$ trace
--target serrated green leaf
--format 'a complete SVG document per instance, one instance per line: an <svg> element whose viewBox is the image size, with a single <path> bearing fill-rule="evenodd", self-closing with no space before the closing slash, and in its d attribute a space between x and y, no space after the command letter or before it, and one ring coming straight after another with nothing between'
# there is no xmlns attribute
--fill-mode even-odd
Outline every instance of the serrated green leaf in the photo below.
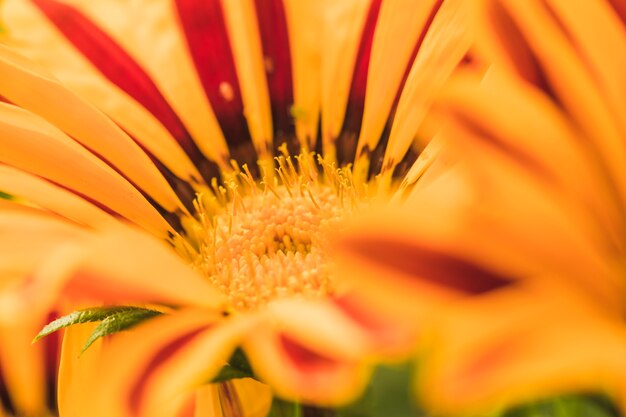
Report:
<svg viewBox="0 0 626 417"><path fill-rule="evenodd" d="M154 310L135 308L132 309L121 311L115 313L107 316L94 330L81 350L81 353L85 352L96 340L102 337L125 330L129 329L138 324L146 320L162 314L162 313Z"/></svg>
<svg viewBox="0 0 626 417"><path fill-rule="evenodd" d="M253 371L245 354L241 349L236 349L226 365L221 369L219 373L211 382L215 383L229 381L227 380L233 379L250 377L254 377Z"/></svg>
<svg viewBox="0 0 626 417"><path fill-rule="evenodd" d="M34 339L33 343L44 337L61 329L72 325L81 323L101 321L112 315L125 311L129 311L140 308L136 307L120 306L122 307L103 307L91 308L75 311L65 316L59 318L46 325L37 335Z"/></svg>

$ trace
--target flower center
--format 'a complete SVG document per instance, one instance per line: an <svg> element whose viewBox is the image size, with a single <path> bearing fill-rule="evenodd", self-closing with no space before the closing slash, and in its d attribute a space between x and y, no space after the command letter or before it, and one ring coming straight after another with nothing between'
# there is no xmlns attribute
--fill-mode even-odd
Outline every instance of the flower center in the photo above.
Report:
<svg viewBox="0 0 626 417"><path fill-rule="evenodd" d="M262 181L256 182L245 166L227 179L222 187L213 183L213 190L197 199L197 205L203 227L203 232L194 264L212 284L227 296L236 310L251 310L273 300L286 297L315 297L326 296L335 290L334 280L330 273L331 259L328 248L330 235L340 230L345 220L356 208L362 199L353 185L350 168L337 169L310 154L300 154L294 163L289 156L277 157L278 167L270 179L266 174Z"/></svg>

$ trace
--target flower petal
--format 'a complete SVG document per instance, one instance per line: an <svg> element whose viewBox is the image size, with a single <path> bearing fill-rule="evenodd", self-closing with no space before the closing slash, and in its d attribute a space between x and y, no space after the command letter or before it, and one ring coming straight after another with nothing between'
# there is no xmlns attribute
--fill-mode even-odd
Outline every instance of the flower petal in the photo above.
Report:
<svg viewBox="0 0 626 417"><path fill-rule="evenodd" d="M210 307L211 311L221 310L225 305L225 298L219 293L168 247L162 242L144 233L130 228L122 227L97 234L89 243L74 249L72 255L52 273L57 274L56 279L65 283L67 294L80 299L95 300L106 303L111 302L118 304L153 303Z"/></svg>
<svg viewBox="0 0 626 417"><path fill-rule="evenodd" d="M13 166L44 178L98 203L136 223L158 235L165 236L171 229L155 208L136 189L109 166L41 118L15 106L0 102L0 145L4 151L0 155L0 162Z"/></svg>
<svg viewBox="0 0 626 417"><path fill-rule="evenodd" d="M373 2L368 0L352 0L339 2L326 2L327 15L323 32L324 52L322 56L321 77L321 123L324 152L326 157L334 154L334 141L338 138L342 128L356 64L366 24Z"/></svg>
<svg viewBox="0 0 626 417"><path fill-rule="evenodd" d="M265 382L269 384L277 395L293 400L325 406L343 404L353 399L360 394L366 383L370 368L364 363L363 358L370 346L360 329L338 310L320 304L294 301L286 301L271 306L269 318L246 337L244 347L255 373ZM330 317L335 321L327 321Z"/></svg>
<svg viewBox="0 0 626 417"><path fill-rule="evenodd" d="M0 189L14 196L22 198L85 226L97 228L104 228L116 224L118 220L105 211L83 199L75 194L33 175L4 165L0 165Z"/></svg>
<svg viewBox="0 0 626 417"><path fill-rule="evenodd" d="M169 108L151 80L133 58L92 22L66 4L53 0L35 0L31 1L9 0L3 6L6 18L7 31L2 36L3 42L41 65L55 76L67 87L83 99L95 105L109 116L146 149L163 163L178 177L187 181L198 181L201 177L194 165L159 119L141 104L142 100L155 99L154 105L168 114L173 124L177 123ZM115 67L120 68L119 73L127 87L136 89L147 88L143 99L135 98L101 72L106 62L110 77L117 77ZM126 65L143 83L131 84L129 79L122 78L129 73L120 66ZM61 29L68 32L69 38L64 36L55 23L64 16L68 20ZM83 49L77 49L72 42L83 42ZM38 6L45 6L50 15L46 15ZM89 53L90 57L83 56L81 52Z"/></svg>
<svg viewBox="0 0 626 417"><path fill-rule="evenodd" d="M363 117L357 149L357 158L363 157L363 152L370 152L374 150L381 136L408 69L424 38L434 17L442 5L442 0L403 0L390 2L385 0L382 4L375 29L367 78L367 84Z"/></svg>
<svg viewBox="0 0 626 417"><path fill-rule="evenodd" d="M93 391L92 400L82 406L99 416L118 416L169 415L180 396L193 392L197 386L207 384L228 359L244 332L249 331L253 321L236 319L221 323L222 317L204 310L187 310L151 320L127 333L114 335L103 347L97 363L86 376ZM69 378L66 383L71 385L75 382Z"/></svg>
<svg viewBox="0 0 626 417"><path fill-rule="evenodd" d="M560 287L558 293L531 291L503 294L488 301L461 306L440 323L436 346L420 371L420 394L428 409L438 414L479 413L567 392L602 392L613 396L619 401L626 391L626 328L574 298Z"/></svg>
<svg viewBox="0 0 626 417"><path fill-rule="evenodd" d="M391 175L395 167L403 158L409 149L437 93L469 50L470 44L472 40L469 28L469 3L463 0L448 0L444 2L430 25L409 72L407 79L399 98L383 163L383 172L387 171Z"/></svg>
<svg viewBox="0 0 626 417"><path fill-rule="evenodd" d="M148 194L167 211L173 211L180 207L180 202L148 157L115 123L65 88L57 81L30 62L3 46L0 46L0 94L11 102L44 118L71 137L95 152L122 172L131 181Z"/></svg>

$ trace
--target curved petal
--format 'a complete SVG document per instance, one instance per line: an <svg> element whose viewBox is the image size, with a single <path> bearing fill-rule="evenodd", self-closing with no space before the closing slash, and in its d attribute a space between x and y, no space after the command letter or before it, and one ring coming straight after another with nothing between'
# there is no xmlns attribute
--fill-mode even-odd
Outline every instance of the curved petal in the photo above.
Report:
<svg viewBox="0 0 626 417"><path fill-rule="evenodd" d="M38 177L4 165L0 165L0 189L10 194L24 199L80 224L95 228L106 228L118 223L117 219L105 211L83 199L75 194L54 185Z"/></svg>
<svg viewBox="0 0 626 417"><path fill-rule="evenodd" d="M560 288L558 293L532 290L509 294L505 297L494 297L486 302L460 306L438 325L438 332L428 358L421 369L419 385L421 397L430 411L444 414L479 413L567 392L600 392L609 394L619 401L626 391L626 328L609 317L594 311L595 307L589 305Z"/></svg>
<svg viewBox="0 0 626 417"><path fill-rule="evenodd" d="M173 211L181 207L178 199L147 155L116 124L90 105L65 88L58 82L31 63L0 44L0 94L11 102L42 117L88 148L95 152L121 171L130 180L147 193L166 210Z"/></svg>
<svg viewBox="0 0 626 417"><path fill-rule="evenodd" d="M190 182L198 181L202 178L191 161L165 126L166 118L179 129L179 121L151 79L132 57L91 21L65 3L54 0L8 0L3 6L7 31L2 36L4 43L46 68L67 87L83 99L95 105L117 123L146 149L164 163L177 177ZM156 116L145 107L143 103L153 104ZM55 25L63 17L68 19L61 28ZM139 89L135 96L129 93L130 89ZM126 83L120 87L116 81ZM68 38L59 29L66 31ZM80 41L85 43L76 45ZM156 109L164 113L159 114Z"/></svg>
<svg viewBox="0 0 626 417"><path fill-rule="evenodd" d="M365 387L370 370L364 358L369 347L368 342L359 328L352 323L336 309L332 310L323 306L295 301L288 301L271 306L265 321L246 337L243 345L255 373L265 382L269 384L277 395L297 401L325 406L344 404L357 397ZM350 340L353 335L357 340ZM331 317L334 321L327 321Z"/></svg>
<svg viewBox="0 0 626 417"><path fill-rule="evenodd" d="M400 95L397 108L394 116L388 144L385 153L383 164L383 172L387 171L391 174L396 165L401 161L410 147L437 93L467 53L469 49L472 38L469 28L469 17L470 11L469 2L462 0L447 0L442 5L432 22L408 74L406 82Z"/></svg>
<svg viewBox="0 0 626 417"><path fill-rule="evenodd" d="M185 310L154 319L133 329L129 332L112 336L103 346L96 363L83 374L87 385L93 388L89 398L83 403L75 397L66 397L68 401L78 401L77 409L91 410L90 414L100 416L169 416L182 395L192 393L196 387L208 383L228 359L244 333L249 331L254 321L241 318L224 321L221 315L202 310ZM76 382L73 378L61 379L61 390L70 390ZM66 371L74 359L73 355L63 355Z"/></svg>
<svg viewBox="0 0 626 417"><path fill-rule="evenodd" d="M67 257L47 270L41 271L37 279L55 282L59 289L63 288L66 295L80 299L93 300L100 302L121 304L148 303L201 306L217 311L226 307L225 297L219 293L168 247L162 242L142 232L125 227L121 227L94 235L89 242L68 249Z"/></svg>
<svg viewBox="0 0 626 417"><path fill-rule="evenodd" d="M165 236L171 229L165 220L137 189L106 164L70 138L38 116L10 104L0 103L0 145L4 151L0 154L0 162L7 164L47 179L84 197L90 199L140 225L160 236Z"/></svg>
<svg viewBox="0 0 626 417"><path fill-rule="evenodd" d="M370 152L374 150L380 138L398 93L404 80L405 74L426 33L433 18L442 4L442 0L403 0L401 1L384 1L381 6L375 30L368 70L367 82L363 118L357 149L357 158L363 157L364 148Z"/></svg>

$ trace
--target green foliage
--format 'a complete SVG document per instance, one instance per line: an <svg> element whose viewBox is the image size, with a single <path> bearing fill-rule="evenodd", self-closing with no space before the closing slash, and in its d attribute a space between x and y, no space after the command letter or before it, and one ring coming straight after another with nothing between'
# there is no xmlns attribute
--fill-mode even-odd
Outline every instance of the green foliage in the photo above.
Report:
<svg viewBox="0 0 626 417"><path fill-rule="evenodd" d="M233 379L250 377L254 377L252 369L245 354L241 349L237 349L233 354L226 365L220 370L220 372L211 382L215 383L227 381Z"/></svg>
<svg viewBox="0 0 626 417"><path fill-rule="evenodd" d="M11 200L13 199L13 196L4 192L0 191L0 199ZM0 21L0 34L3 30L3 28Z"/></svg>
<svg viewBox="0 0 626 417"><path fill-rule="evenodd" d="M588 395L568 395L539 401L531 404L526 404L515 407L501 414L500 417L620 417L620 414L611 402L604 397Z"/></svg>
<svg viewBox="0 0 626 417"><path fill-rule="evenodd" d="M73 325L90 322L101 322L94 330L83 347L81 352L83 352L98 339L105 336L128 329L148 319L163 314L157 311L143 308L127 306L121 306L117 307L106 307L90 308L73 312L65 316L59 318L46 325L33 340L33 343L44 337L61 329Z"/></svg>
<svg viewBox="0 0 626 417"><path fill-rule="evenodd" d="M411 363L392 366L386 365L380 366L375 370L371 381L364 395L354 403L337 411L337 416L342 417L421 417L426 416L416 405L412 399L411 391L412 383L413 367Z"/></svg>
<svg viewBox="0 0 626 417"><path fill-rule="evenodd" d="M148 319L152 318L161 314L160 312L147 309L134 308L133 309L112 314L103 319L100 324L96 327L81 350L81 354L87 349L98 339L102 337L128 329Z"/></svg>

